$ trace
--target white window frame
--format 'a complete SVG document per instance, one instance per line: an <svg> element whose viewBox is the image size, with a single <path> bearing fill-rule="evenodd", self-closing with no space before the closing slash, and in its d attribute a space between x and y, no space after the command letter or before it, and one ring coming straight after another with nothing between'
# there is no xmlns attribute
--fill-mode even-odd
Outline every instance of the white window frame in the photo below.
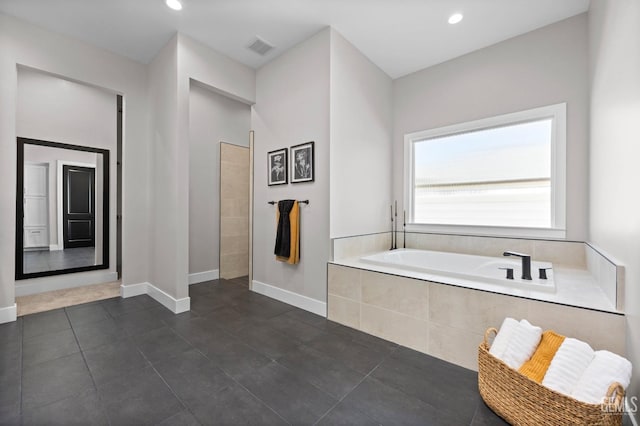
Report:
<svg viewBox="0 0 640 426"><path fill-rule="evenodd" d="M406 134L404 140L404 199L408 214L406 230L412 232L426 232L458 234L534 238L545 238L562 239L566 238L566 102L553 105L531 109L433 129ZM457 225L425 224L414 223L414 197L413 184L415 175L413 170L414 158L414 144L420 141L468 132L529 122L548 118L552 118L551 145L551 227L545 228Z"/></svg>

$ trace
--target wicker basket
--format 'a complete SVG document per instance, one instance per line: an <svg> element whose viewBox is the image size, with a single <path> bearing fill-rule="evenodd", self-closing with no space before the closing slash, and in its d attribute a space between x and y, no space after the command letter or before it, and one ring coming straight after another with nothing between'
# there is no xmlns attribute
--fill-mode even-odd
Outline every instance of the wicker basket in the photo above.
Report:
<svg viewBox="0 0 640 426"><path fill-rule="evenodd" d="M533 381L508 366L503 362L489 353L489 346L488 342L490 335L498 333L495 328L490 328L485 332L484 342L480 344L478 355L479 370L478 377L479 391L486 404L496 413L512 425L567 425L571 424L592 425L622 425L624 390L619 383L612 384L607 393L609 404L588 404L559 393Z"/></svg>

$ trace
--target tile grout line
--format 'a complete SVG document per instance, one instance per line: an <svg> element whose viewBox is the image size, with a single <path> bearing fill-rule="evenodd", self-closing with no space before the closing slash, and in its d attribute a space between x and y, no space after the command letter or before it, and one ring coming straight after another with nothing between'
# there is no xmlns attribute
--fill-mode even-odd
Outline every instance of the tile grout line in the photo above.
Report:
<svg viewBox="0 0 640 426"><path fill-rule="evenodd" d="M78 353L82 356L84 364L91 379L94 391L96 391L96 396L98 396L96 384L83 352L76 334L67 312L65 308L57 308L64 310L65 316L69 324L75 340L79 350ZM35 409L49 406L81 394L84 390L73 395L69 395L64 398L52 401L37 407L32 407ZM45 362L54 361L63 358L71 356L76 354L76 352L70 354L64 355ZM22 405L23 407L22 398L22 389L21 392L21 416L22 414ZM21 359L22 369L22 375L24 374L24 366ZM110 424L111 424L110 420L105 411L105 415ZM34 314L27 314L30 315L36 315ZM22 383L22 376L21 380Z"/></svg>
<svg viewBox="0 0 640 426"><path fill-rule="evenodd" d="M173 396L177 399L182 406L184 411L186 410L200 423L198 419L188 406L177 394L156 368L152 362L151 362L137 345L135 345L137 351L138 351L160 379L167 387L170 391ZM158 423L161 423L179 413L174 413L163 419ZM165 324L164 321L160 320L161 323ZM175 357L168 357L169 360Z"/></svg>
<svg viewBox="0 0 640 426"><path fill-rule="evenodd" d="M252 392L248 389L232 376L221 366L217 365L216 360L212 359L205 354L198 348L193 345L188 339L183 336L177 331L173 329L170 325L162 321L166 325L168 326L171 331L191 345L195 351L196 351L206 359L213 363L216 368L220 369L220 371L252 396L263 405L273 412L277 416L285 422L290 425L292 424L286 419L281 416L278 412ZM230 336L235 338L235 337L221 328L217 327L220 331ZM173 389L167 384L172 391L173 393ZM156 373L160 374L156 370Z"/></svg>
<svg viewBox="0 0 640 426"><path fill-rule="evenodd" d="M67 308L63 308L73 334L80 353L84 362L84 364L91 379L96 396L97 400L102 403L102 400L99 394L97 385L94 378L85 356L84 351L81 346L75 330L67 312ZM103 413L110 425L112 424L111 420L106 410L103 410ZM103 408L102 404L100 404L100 408Z"/></svg>
<svg viewBox="0 0 640 426"><path fill-rule="evenodd" d="M20 325L20 382L19 386L20 400L19 414L22 424L23 408L23 391L24 385L23 387L24 373L24 364L23 360L24 354L24 318L22 318Z"/></svg>
<svg viewBox="0 0 640 426"><path fill-rule="evenodd" d="M398 350L399 346L396 346L393 350L388 353L371 371L367 374L348 392L341 398L339 399L337 403L333 406L318 419L314 424L315 426L332 411L336 407L361 384L374 372L378 369L380 365L386 361L390 356ZM366 413L362 413L368 416L369 417Z"/></svg>

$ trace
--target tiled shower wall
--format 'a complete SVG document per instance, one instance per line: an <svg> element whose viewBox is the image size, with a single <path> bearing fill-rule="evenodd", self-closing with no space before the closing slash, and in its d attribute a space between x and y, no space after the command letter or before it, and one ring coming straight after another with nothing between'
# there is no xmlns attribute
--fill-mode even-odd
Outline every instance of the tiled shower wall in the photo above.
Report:
<svg viewBox="0 0 640 426"><path fill-rule="evenodd" d="M249 261L249 181L249 148L221 142L220 187L220 278L230 279L248 275Z"/></svg>

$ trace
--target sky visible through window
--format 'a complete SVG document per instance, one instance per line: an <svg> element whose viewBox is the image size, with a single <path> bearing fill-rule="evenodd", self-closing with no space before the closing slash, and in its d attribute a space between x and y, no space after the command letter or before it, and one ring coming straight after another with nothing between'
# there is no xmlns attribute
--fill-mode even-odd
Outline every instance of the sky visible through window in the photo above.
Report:
<svg viewBox="0 0 640 426"><path fill-rule="evenodd" d="M552 118L418 141L414 145L414 223L450 224L492 226L549 227L551 220L551 142Z"/></svg>

